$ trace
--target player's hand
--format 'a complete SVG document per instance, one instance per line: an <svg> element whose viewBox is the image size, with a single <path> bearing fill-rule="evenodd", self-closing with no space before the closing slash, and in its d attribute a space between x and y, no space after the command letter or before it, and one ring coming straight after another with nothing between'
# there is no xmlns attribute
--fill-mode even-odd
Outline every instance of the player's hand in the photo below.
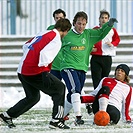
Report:
<svg viewBox="0 0 133 133"><path fill-rule="evenodd" d="M106 44L110 47L114 46L113 45L110 41L104 43Z"/></svg>
<svg viewBox="0 0 133 133"><path fill-rule="evenodd" d="M117 19L115 18L110 18L110 19L108 23L108 24L111 28L114 24L114 22L118 23Z"/></svg>

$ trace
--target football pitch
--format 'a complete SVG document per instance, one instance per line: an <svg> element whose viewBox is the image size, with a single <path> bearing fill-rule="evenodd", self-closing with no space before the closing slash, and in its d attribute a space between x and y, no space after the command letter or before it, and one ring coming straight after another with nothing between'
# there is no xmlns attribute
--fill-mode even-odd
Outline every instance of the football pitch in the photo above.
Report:
<svg viewBox="0 0 133 133"><path fill-rule="evenodd" d="M74 123L74 118L75 120L74 114L72 111L70 112L69 119L70 120L66 121L66 125L70 126L71 129L64 130L60 129L50 129L49 126L49 122L51 118L51 115L52 109L49 108L45 109L47 108L43 109L32 109L27 112L16 119L13 120L16 127L11 129L8 128L5 124L1 123L0 124L0 133L107 133L111 132L116 133L116 132L127 133L125 132L132 133L133 131L133 123L131 124L127 124L122 122L122 120L116 125L110 125L103 127L104 126L99 126L93 125L93 115L88 115L85 109L86 108L82 108L83 120L85 121L84 125L79 126L75 126ZM0 109L0 112L7 110L5 109ZM132 109L131 113L132 119L133 117L133 111Z"/></svg>

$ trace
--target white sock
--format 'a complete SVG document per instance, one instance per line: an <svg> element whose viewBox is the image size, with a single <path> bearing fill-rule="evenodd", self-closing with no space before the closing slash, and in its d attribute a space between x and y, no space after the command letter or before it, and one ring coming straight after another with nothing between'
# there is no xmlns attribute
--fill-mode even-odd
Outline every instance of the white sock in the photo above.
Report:
<svg viewBox="0 0 133 133"><path fill-rule="evenodd" d="M79 93L75 93L71 95L72 107L73 105L74 112L76 116L81 116L81 105L80 94Z"/></svg>
<svg viewBox="0 0 133 133"><path fill-rule="evenodd" d="M64 110L64 117L67 115L72 108L72 104L70 103L66 100L65 99Z"/></svg>
<svg viewBox="0 0 133 133"><path fill-rule="evenodd" d="M102 111L106 111L108 103L108 98L104 97L100 97L102 98L99 98L99 112L101 110Z"/></svg>

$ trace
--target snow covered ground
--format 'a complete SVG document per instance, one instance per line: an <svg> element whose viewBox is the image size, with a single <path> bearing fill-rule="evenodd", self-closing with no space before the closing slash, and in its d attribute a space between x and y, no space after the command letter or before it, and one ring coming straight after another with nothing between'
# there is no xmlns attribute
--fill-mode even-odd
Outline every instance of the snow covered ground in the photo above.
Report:
<svg viewBox="0 0 133 133"><path fill-rule="evenodd" d="M75 126L74 123L74 118L75 118L73 113L71 110L70 117L69 115L70 120L66 121L66 125L70 126L70 128L69 130L65 130L57 129L56 130L50 129L48 125L51 118L51 110L50 108L44 109L33 109L27 112L16 119L14 121L15 126L16 124L16 128L10 129L7 127L2 123L1 122L0 129L0 133L38 133L76 133L110 133L127 133L125 132L132 133L133 131L133 123L131 124L126 124L122 122L122 120L121 119L117 125L113 125L105 126L106 127L101 126L93 125L93 115L89 115L87 114L85 109L82 110L83 114L83 118L85 122L85 124L80 126ZM133 118L133 111L131 111L132 116ZM1 111L6 110L4 109L2 110L0 110Z"/></svg>
<svg viewBox="0 0 133 133"><path fill-rule="evenodd" d="M72 110L70 114L70 120L65 122L67 123L66 124L70 126L72 128L69 130L63 130L59 129L53 130L54 129L49 129L48 125L51 118L52 106L52 102L51 98L47 95L46 95L41 92L41 99L39 103L34 106L31 110L27 111L27 112L16 119L14 121L15 125L16 123L16 128L10 129L2 123L0 123L0 133L44 133L82 133L89 133L87 132L94 133L110 133L108 132L117 133L127 133L125 132L132 133L133 131L133 123L131 124L125 124L121 119L120 121L117 125L109 126L102 127L100 126L93 125L93 115L88 115L86 111L85 106L86 105L82 104L82 108L83 118L85 122L85 124L81 126L75 126L74 124L74 120L75 118ZM0 112L6 111L8 107L10 107L14 105L19 100L25 96L24 91L18 92L15 88L11 87L8 92L3 92L3 103L5 108L0 108ZM132 100L130 112L132 118L133 120L133 102Z"/></svg>
<svg viewBox="0 0 133 133"><path fill-rule="evenodd" d="M72 128L69 130L62 130L57 129L55 130L49 129L48 125L51 118L52 106L52 102L51 98L47 95L46 95L41 92L41 99L38 104L37 104L30 110L25 113L19 117L17 119L13 120L16 125L16 128L10 129L2 123L0 123L0 133L44 133L68 133L89 133L87 132L94 133L110 133L108 132L117 133L115 132L122 133L127 133L125 132L132 133L133 131L133 123L131 124L126 124L122 122L122 120L116 125L110 126L106 126L104 127L93 125L93 115L88 115L86 111L85 106L86 105L82 104L82 113L85 124L81 126L75 126L74 124L74 120L75 118L72 110L69 117L71 119L68 121L66 121L66 124L70 126ZM0 113L7 110L7 109L15 104L19 100L25 96L24 92L22 91L18 92L14 87L12 87L6 92L2 92L3 97L2 101L3 99L4 108L0 108ZM133 120L133 100L131 104L130 114Z"/></svg>

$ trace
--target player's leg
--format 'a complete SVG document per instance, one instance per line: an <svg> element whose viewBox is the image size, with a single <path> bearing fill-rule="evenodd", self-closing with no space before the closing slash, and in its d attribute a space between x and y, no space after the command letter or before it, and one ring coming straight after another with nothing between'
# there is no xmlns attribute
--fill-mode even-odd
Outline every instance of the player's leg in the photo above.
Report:
<svg viewBox="0 0 133 133"><path fill-rule="evenodd" d="M110 116L110 124L117 124L119 122L120 118L120 112L115 106L109 105L108 104L107 111Z"/></svg>
<svg viewBox="0 0 133 133"><path fill-rule="evenodd" d="M62 70L61 73L62 76L66 84L68 91L67 99L69 103L73 103L72 104L76 118L76 123L79 124L83 124L84 122L81 118L81 103L80 96L83 85L82 84L84 84L84 80L85 80L85 74L81 74L82 72L84 73L83 71L81 72L82 71L77 71L73 69L64 69L66 70ZM81 79L82 79L82 83L83 82L81 85ZM81 77L81 75L83 77L81 78ZM83 76L82 75L84 75L84 76Z"/></svg>
<svg viewBox="0 0 133 133"><path fill-rule="evenodd" d="M108 77L111 70L112 61L112 57L110 56L103 56L102 61L101 65L102 63L102 71L101 78Z"/></svg>
<svg viewBox="0 0 133 133"><path fill-rule="evenodd" d="M27 83L30 82L32 83L33 79L33 78L32 76L31 79L28 77L27 76L28 80L24 77L26 76L22 76L21 74L18 74L18 76L21 82L25 92L26 96L26 97L22 99L12 107L10 108L5 112L0 115L0 117L2 117L1 119L7 124L9 128L15 127L15 126L12 121L13 117L14 118L20 117L19 116L27 111L35 105L40 99L40 94L39 90L38 90L29 84ZM34 77L35 80L37 78L35 77Z"/></svg>
<svg viewBox="0 0 133 133"><path fill-rule="evenodd" d="M51 70L50 73L52 74L60 80L62 80L62 78L60 72L61 71L55 70Z"/></svg>
<svg viewBox="0 0 133 133"><path fill-rule="evenodd" d="M68 120L68 115L70 111L73 107L71 101L69 100L68 102L68 99L71 99L71 95L72 94L68 93L65 101L64 108L64 121L67 117Z"/></svg>
<svg viewBox="0 0 133 133"><path fill-rule="evenodd" d="M94 115L97 111L100 111L98 110L106 111L108 104L108 99L110 92L110 90L108 86L103 86L99 91L95 99L95 100L92 105Z"/></svg>
<svg viewBox="0 0 133 133"><path fill-rule="evenodd" d="M50 73L46 72L45 71L42 75L43 79L43 83L44 87L41 89L42 91L50 96L51 96L53 103L53 107L52 118L49 125L50 128L54 128L69 129L69 127L65 125L63 121L64 111L64 107L65 91L65 87L64 83L60 81L60 80Z"/></svg>
<svg viewBox="0 0 133 133"><path fill-rule="evenodd" d="M90 61L90 67L91 73L93 84L94 89L96 89L96 88L98 85L101 79L102 71L101 62L101 58L98 56L92 56L91 60Z"/></svg>

